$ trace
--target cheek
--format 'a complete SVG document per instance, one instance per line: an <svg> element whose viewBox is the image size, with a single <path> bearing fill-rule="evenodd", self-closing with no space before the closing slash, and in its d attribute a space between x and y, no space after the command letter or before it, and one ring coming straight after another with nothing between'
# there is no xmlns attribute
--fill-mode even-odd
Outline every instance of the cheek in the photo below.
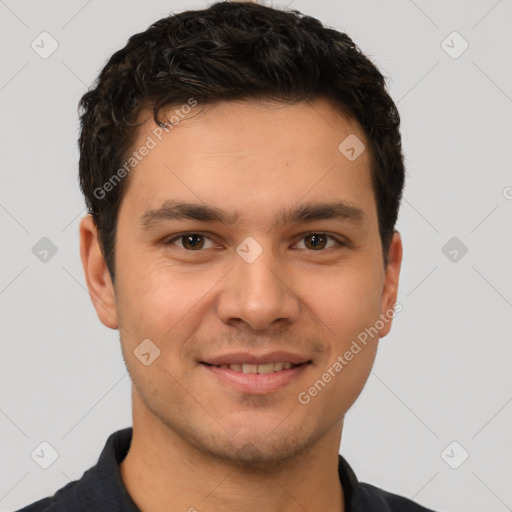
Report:
<svg viewBox="0 0 512 512"><path fill-rule="evenodd" d="M163 350L177 352L205 317L211 301L209 295L225 272L217 271L201 271L191 266L189 270L181 269L164 261L153 261L149 264L138 265L134 261L122 268L124 273L119 273L119 292L118 317L124 329L124 336L130 345L140 343L141 339L150 338Z"/></svg>
<svg viewBox="0 0 512 512"><path fill-rule="evenodd" d="M372 329L380 314L380 305L379 294L368 286L365 280L354 279L341 285L331 284L326 287L324 297L316 296L315 314L328 328L319 327L324 332L323 341L327 349L326 357L321 361L316 370L298 398L300 404L311 406L313 415L323 419L329 424L334 423L349 410L365 386L374 363L379 340L378 331Z"/></svg>
<svg viewBox="0 0 512 512"><path fill-rule="evenodd" d="M358 268L346 266L337 271L324 276L320 279L312 279L316 284L315 289L309 293L309 306L314 307L315 312L322 321L328 326L333 337L338 340L336 344L348 342L347 337L354 336L376 321L379 317L381 305L381 277L368 266Z"/></svg>
<svg viewBox="0 0 512 512"><path fill-rule="evenodd" d="M368 378L375 359L379 339L378 331L373 328L380 317L380 277L377 272L371 272L367 266L364 271L360 268L346 268L332 275L330 279L323 279L323 286L311 297L309 306L314 310L315 314L328 329L321 328L325 335L324 342L327 348L326 357L319 366L311 383L311 395L305 390L310 397L322 395L316 402L316 406L323 410L322 414L330 415L348 410L363 388ZM334 407L332 411L322 409L330 405Z"/></svg>

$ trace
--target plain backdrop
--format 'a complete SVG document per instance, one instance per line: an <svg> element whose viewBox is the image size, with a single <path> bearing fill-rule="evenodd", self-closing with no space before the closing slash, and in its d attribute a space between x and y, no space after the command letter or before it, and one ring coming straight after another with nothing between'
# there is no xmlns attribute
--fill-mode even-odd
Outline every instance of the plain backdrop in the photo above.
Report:
<svg viewBox="0 0 512 512"><path fill-rule="evenodd" d="M364 391L347 416L340 449L360 479L442 511L512 511L512 377L510 373L512 316L512 176L511 172L512 108L512 1L293 0L273 4L295 8L349 34L389 79L389 90L400 111L408 177L398 223L405 247L398 300L403 304L389 336L381 340L375 366ZM1 228L0 305L0 509L11 510L51 494L95 464L109 433L131 425L130 382L123 362L117 332L105 328L97 318L87 292L79 255L78 224L85 211L77 180L78 102L112 53L124 46L129 36L172 12L207 6L205 1L0 0L0 224ZM48 469L41 468L30 455L46 441L59 455ZM45 59L33 47L43 36L47 52L55 40L58 48ZM54 246L46 262L36 256L45 236Z"/></svg>

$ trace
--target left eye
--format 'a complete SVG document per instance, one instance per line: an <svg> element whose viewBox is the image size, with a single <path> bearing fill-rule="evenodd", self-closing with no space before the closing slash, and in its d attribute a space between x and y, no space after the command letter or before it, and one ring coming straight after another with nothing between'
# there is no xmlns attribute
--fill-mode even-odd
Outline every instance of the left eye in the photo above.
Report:
<svg viewBox="0 0 512 512"><path fill-rule="evenodd" d="M165 242L165 245L174 244L185 250L192 251L197 251L201 249L205 249L215 247L216 244L207 236L197 233L186 233L174 237ZM341 241L334 237L323 233L310 233L303 236L299 244L305 241L303 249L304 248L316 251L330 248L334 246L341 246L345 245ZM328 246L329 239L331 240L332 244ZM210 245L209 246L207 241L209 241Z"/></svg>
<svg viewBox="0 0 512 512"><path fill-rule="evenodd" d="M342 246L343 244L341 241L334 237L323 233L311 233L303 236L300 241L309 240L309 243L304 244L306 247L315 251L321 249L325 249L330 248L334 246ZM334 240L334 244L327 248L326 246L328 239Z"/></svg>

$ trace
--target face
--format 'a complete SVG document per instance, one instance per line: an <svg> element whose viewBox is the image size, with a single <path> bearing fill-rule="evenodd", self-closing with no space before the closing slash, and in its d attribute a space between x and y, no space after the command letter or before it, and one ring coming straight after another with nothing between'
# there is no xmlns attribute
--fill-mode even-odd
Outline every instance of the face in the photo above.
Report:
<svg viewBox="0 0 512 512"><path fill-rule="evenodd" d="M396 299L401 256L400 236L396 232L389 253L389 267L384 268L368 149L353 160L337 148L350 134L369 146L359 126L322 99L308 104L283 105L255 102L221 103L193 112L166 134L156 138L150 114L138 135L137 149L152 138L155 144L133 169L119 213L116 241L116 281L113 289L93 237L86 243L87 219L82 223L82 255L89 285L99 317L108 327L119 328L123 355L133 383L134 406L202 453L235 463L271 464L288 460L336 432L340 436L343 417L362 390L374 362L378 338L386 335L391 325L390 314ZM363 343L361 333L377 324L379 334Z"/></svg>

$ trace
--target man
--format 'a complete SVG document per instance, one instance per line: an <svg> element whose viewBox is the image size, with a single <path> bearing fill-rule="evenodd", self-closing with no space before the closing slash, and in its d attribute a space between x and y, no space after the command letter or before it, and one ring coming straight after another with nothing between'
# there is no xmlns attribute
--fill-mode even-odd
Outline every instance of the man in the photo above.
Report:
<svg viewBox="0 0 512 512"><path fill-rule="evenodd" d="M365 385L375 358L379 338L388 335L395 310L402 253L401 238L395 227L404 181L398 111L386 91L382 75L345 34L323 27L319 21L294 11L286 12L255 4L219 2L201 11L188 11L159 20L110 58L94 87L81 99L80 182L90 214L80 223L81 257L91 298L102 324L119 330L123 356L132 381L133 427L111 434L96 466L51 496L26 507L22 511L280 511L427 511L412 501L359 481L345 459L338 454L345 415Z"/></svg>

